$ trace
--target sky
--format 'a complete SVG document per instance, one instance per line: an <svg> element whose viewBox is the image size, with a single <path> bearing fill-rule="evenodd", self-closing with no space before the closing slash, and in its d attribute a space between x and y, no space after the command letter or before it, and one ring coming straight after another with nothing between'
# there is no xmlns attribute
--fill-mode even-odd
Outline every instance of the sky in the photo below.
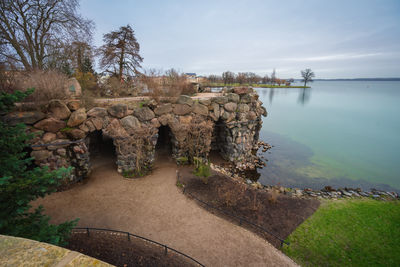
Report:
<svg viewBox="0 0 400 267"><path fill-rule="evenodd" d="M200 75L219 74L228 70L235 72L254 72L260 75L270 74L275 67L279 78L300 78L300 69L311 68L319 78L400 77L400 0L334 0L281 0L277 1L257 0L248 1L232 0L196 0L81 0L80 14L96 23L93 45L101 46L103 34L125 25L130 24L140 45L140 53L144 60L141 66L145 69L154 68L160 70L174 68L184 72L194 72Z"/></svg>

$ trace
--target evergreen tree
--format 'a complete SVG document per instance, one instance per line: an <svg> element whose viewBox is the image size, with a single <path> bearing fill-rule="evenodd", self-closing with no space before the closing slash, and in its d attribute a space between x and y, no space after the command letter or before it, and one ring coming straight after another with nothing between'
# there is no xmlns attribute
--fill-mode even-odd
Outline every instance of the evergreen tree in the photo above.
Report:
<svg viewBox="0 0 400 267"><path fill-rule="evenodd" d="M43 208L39 207L33 210L31 209L30 202L53 192L71 170L63 168L51 172L47 167L42 168L38 167L32 168L28 168L33 160L24 150L29 146L28 141L33 138L33 134L27 134L25 124L20 124L13 126L6 124L0 120L0 227L0 234L23 237L57 245L65 244L71 229L75 226L77 220L68 222L58 225L49 224L50 217L43 214ZM31 89L26 92L17 91L12 94L0 92L0 115L3 115L12 110L14 103L20 101L34 91Z"/></svg>
<svg viewBox="0 0 400 267"><path fill-rule="evenodd" d="M86 73L92 73L92 74L94 73L93 66L92 62L90 58L86 56L83 61L81 68L81 72Z"/></svg>

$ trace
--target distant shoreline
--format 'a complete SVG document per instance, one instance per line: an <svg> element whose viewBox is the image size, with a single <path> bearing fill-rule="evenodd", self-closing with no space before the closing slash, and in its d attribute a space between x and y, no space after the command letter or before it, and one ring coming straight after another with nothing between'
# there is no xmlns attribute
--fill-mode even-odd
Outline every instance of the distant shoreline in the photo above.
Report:
<svg viewBox="0 0 400 267"><path fill-rule="evenodd" d="M250 86L256 88L311 88L308 86L294 85L286 86L288 85L284 85L278 86L280 85L262 84L242 84L236 83L232 84L216 83L212 83L208 84L205 84L204 87L231 87L246 86Z"/></svg>
<svg viewBox="0 0 400 267"><path fill-rule="evenodd" d="M314 79L314 81L400 81L400 78L357 78L347 79L343 79L339 78L341 79ZM294 80L298 82L300 80Z"/></svg>

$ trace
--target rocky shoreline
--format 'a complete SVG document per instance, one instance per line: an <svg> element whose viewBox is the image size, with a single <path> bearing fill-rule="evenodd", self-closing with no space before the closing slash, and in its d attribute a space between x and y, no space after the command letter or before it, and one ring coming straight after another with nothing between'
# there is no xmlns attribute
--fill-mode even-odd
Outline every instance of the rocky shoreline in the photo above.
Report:
<svg viewBox="0 0 400 267"><path fill-rule="evenodd" d="M279 186L263 185L259 182L255 182L250 180L243 177L234 170L211 163L210 165L211 169L222 174L227 176L238 182L248 185L259 190L263 190L270 192L282 194L294 197L303 198L330 199L337 200L337 199L364 198L370 198L383 201L394 200L399 200L400 196L395 192L384 191L375 189L370 189L370 191L364 191L360 188L341 188L335 189L330 186L326 186L320 190L314 190L310 188L306 188L302 189Z"/></svg>

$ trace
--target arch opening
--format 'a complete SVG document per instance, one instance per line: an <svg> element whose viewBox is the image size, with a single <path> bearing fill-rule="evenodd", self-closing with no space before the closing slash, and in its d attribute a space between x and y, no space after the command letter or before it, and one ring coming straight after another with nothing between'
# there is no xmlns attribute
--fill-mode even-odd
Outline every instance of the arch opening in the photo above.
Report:
<svg viewBox="0 0 400 267"><path fill-rule="evenodd" d="M116 149L112 138L104 133L100 129L92 132L87 136L88 144L89 151L92 164L103 163L101 164L112 162L116 167L116 160L117 158L116 153Z"/></svg>
<svg viewBox="0 0 400 267"><path fill-rule="evenodd" d="M158 130L158 134L156 146L155 148L156 152L156 160L158 160L162 159L166 157L170 157L172 153L172 136L173 138L172 132L169 126L160 126Z"/></svg>
<svg viewBox="0 0 400 267"><path fill-rule="evenodd" d="M230 152L229 150L229 146L228 142L232 141L232 138L229 129L226 124L226 122L220 119L214 124L213 134L212 137L212 141L210 157L211 161L217 163L222 163L230 159L229 158L228 156Z"/></svg>

